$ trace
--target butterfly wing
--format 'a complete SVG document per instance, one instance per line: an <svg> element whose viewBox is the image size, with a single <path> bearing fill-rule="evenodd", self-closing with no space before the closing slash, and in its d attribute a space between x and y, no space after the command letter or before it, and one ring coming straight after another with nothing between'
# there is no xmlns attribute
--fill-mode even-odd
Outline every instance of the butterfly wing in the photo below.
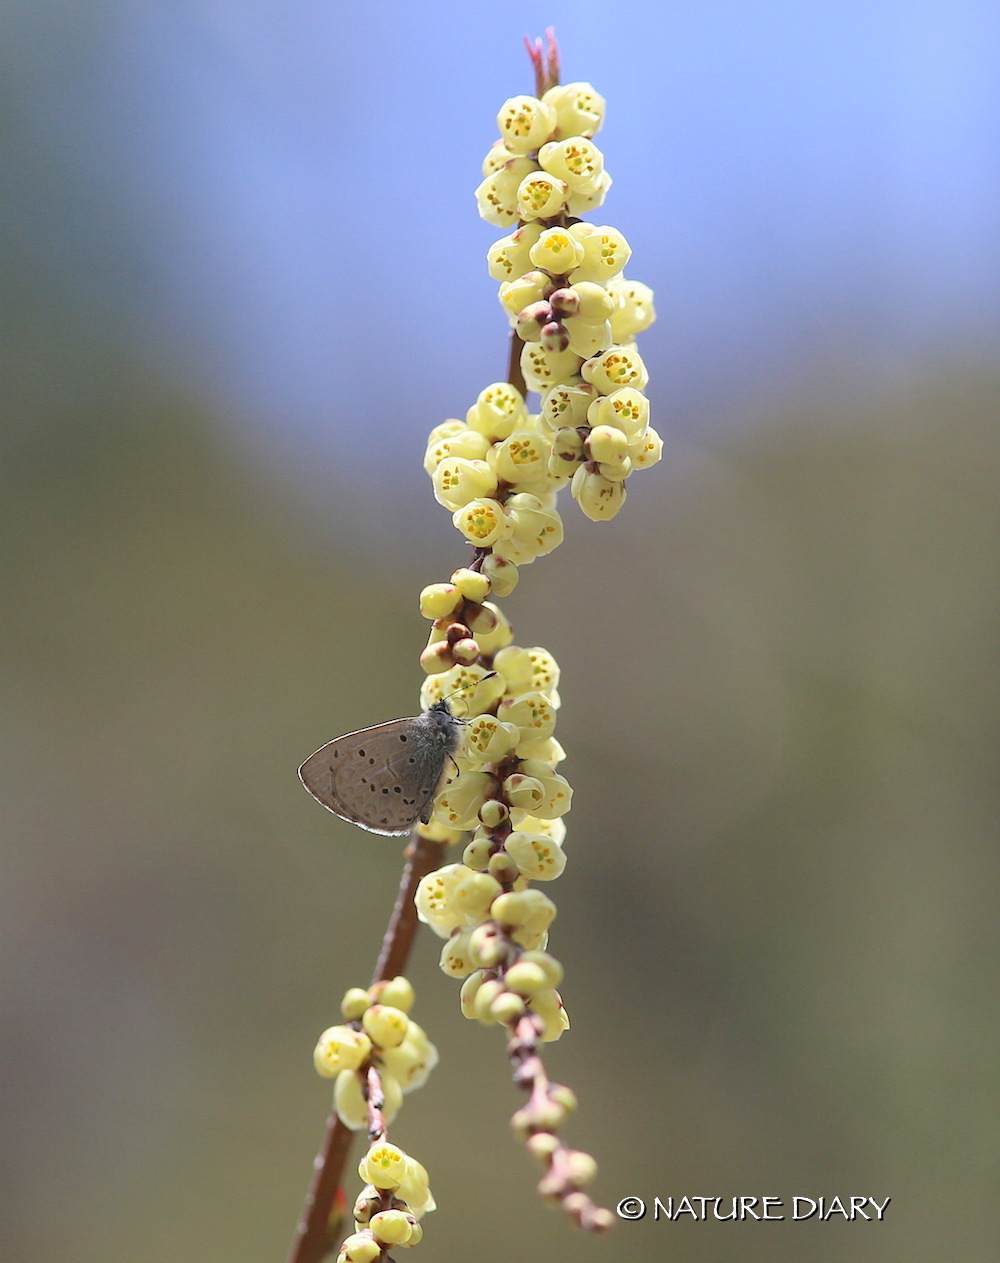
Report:
<svg viewBox="0 0 1000 1263"><path fill-rule="evenodd" d="M319 749L300 766L299 776L308 791L325 807L347 821L379 834L396 835L406 834L423 814L434 796L443 768L446 749L429 731L425 716L393 720L339 737Z"/></svg>

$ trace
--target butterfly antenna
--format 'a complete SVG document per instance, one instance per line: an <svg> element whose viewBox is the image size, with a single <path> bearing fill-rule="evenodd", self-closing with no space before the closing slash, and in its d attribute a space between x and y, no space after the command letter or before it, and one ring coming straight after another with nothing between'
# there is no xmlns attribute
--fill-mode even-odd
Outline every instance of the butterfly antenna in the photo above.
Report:
<svg viewBox="0 0 1000 1263"><path fill-rule="evenodd" d="M441 699L443 703L447 703L452 698L463 692L473 689L484 681L497 675L499 673L494 670L485 675L475 682L462 686L454 691L450 694ZM464 723L469 722L466 720L458 720L458 716L452 716L459 722Z"/></svg>
<svg viewBox="0 0 1000 1263"><path fill-rule="evenodd" d="M446 702L460 693L473 689L484 681L497 675L498 672L494 670L485 675L475 682L460 687L440 700Z"/></svg>

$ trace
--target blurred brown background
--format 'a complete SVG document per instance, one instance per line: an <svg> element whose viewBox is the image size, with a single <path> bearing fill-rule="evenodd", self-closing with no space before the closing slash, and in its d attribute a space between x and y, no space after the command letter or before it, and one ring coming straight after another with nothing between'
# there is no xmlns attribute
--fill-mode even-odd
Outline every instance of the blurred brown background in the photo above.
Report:
<svg viewBox="0 0 1000 1263"><path fill-rule="evenodd" d="M620 1224L609 1241L582 1239L533 1197L535 1169L507 1132L517 1103L499 1037L460 1018L457 985L437 971L438 940L421 938L413 966L418 1017L440 1049L443 1064L403 1110L393 1135L428 1166L440 1209L426 1223L426 1257L737 1260L994 1260L998 1255L997 738L1000 646L998 356L978 345L845 395L853 362L839 344L809 380L781 380L734 425L697 435L670 420L670 377L653 346L651 387L667 437L664 463L630 482L630 503L613 525L594 525L566 503L567 544L528 570L507 605L520 643L547 645L563 666L561 737L575 794L551 947L564 963L572 1031L550 1051L551 1070L582 1098L567 1137L600 1160L597 1196L775 1195L892 1197L884 1223ZM410 481L383 480L378 429L333 440L345 464L306 487L281 459L264 459L210 389L133 345L130 313L142 294L105 301L118 243L110 230L96 256L62 249L51 231L30 232L26 207L57 219L82 196L79 173L44 153L25 110L7 124L8 153L21 176L22 216L5 228L3 538L8 571L2 887L4 1263L283 1259L329 1104L309 1058L345 987L367 981L397 880L400 846L332 820L297 785L296 764L332 735L413 710L424 626L414 610L419 587L445 577L466 555L418 466L423 436L438 414L396 417ZM445 352L423 370L459 412L484 382L450 384Z"/></svg>

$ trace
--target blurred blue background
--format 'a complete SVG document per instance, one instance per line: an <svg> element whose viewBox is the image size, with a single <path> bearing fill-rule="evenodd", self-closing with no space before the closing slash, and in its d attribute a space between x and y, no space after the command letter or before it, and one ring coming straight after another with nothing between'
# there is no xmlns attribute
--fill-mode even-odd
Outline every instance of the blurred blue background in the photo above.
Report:
<svg viewBox="0 0 1000 1263"><path fill-rule="evenodd" d="M466 559L419 466L426 432L506 371L505 324L483 261L497 231L478 219L473 194L501 101L533 86L521 36L556 27L566 80L589 79L609 102L600 142L615 183L600 214L632 243L631 276L655 288L659 320L641 340L665 462L631 482L628 509L606 528L565 507L567 545L529 571L509 604L520 643L548 645L563 665L565 772L577 788L553 947L565 961L573 1031L552 1056L583 1102L571 1137L603 1162L599 1195L868 1194L894 1197L885 1225L753 1225L621 1225L614 1243L582 1242L534 1201L532 1167L505 1135L514 1095L496 1034L468 1028L426 942L415 963L418 1011L446 1062L402 1115L399 1136L430 1168L439 1205L423 1247L453 1257L489 1222L479 1259L517 1257L524 1232L549 1256L718 1259L994 1260L998 1088L996 854L1000 309L1000 10L987 2L433 5L158 0L9 0L2 12L3 538L9 560L8 709L3 725L5 1178L10 1189L4 1260L283 1258L327 1105L308 1058L344 987L367 980L398 867L397 849L330 822L294 783L296 763L336 733L413 710L422 630L414 595ZM487 1152L491 1189L469 1189L468 1170Z"/></svg>

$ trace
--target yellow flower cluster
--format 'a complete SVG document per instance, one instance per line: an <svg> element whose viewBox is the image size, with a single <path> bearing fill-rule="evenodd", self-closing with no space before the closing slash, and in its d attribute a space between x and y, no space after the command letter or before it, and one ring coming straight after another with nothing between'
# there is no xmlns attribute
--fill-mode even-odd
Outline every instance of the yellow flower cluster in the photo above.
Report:
<svg viewBox="0 0 1000 1263"><path fill-rule="evenodd" d="M369 1124L365 1071L370 1065L378 1069L384 1098L381 1114L386 1125L393 1121L401 1105L403 1095L423 1085L439 1058L424 1030L408 1016L414 1000L413 988L406 978L399 977L378 983L367 989L351 988L344 997L340 1008L346 1024L330 1027L321 1035L314 1052L314 1063L320 1076L335 1079L334 1102L336 1110L343 1123L352 1130L364 1130Z"/></svg>
<svg viewBox="0 0 1000 1263"><path fill-rule="evenodd" d="M500 283L499 299L523 345L519 365L527 389L543 397L538 416L518 410L516 443L530 453L511 469L506 432L493 435L488 449L467 438L457 420L435 430L427 455L430 462L453 458L476 464L476 472L450 469L435 479L435 494L454 511L456 524L471 541L485 547L500 546L504 556L517 561L503 546L513 529L503 521L508 495L533 494L554 512L554 492L567 481L583 512L593 520L610 520L624 504L628 474L658 462L663 444L649 422L649 406L642 393L649 378L634 338L656 319L650 288L623 275L632 251L618 229L584 222L576 217L601 205L610 182L601 152L591 140L603 121L604 101L588 83L553 87L539 99L521 96L507 101L498 116L501 137L487 155L477 196L482 217L511 231L488 249L489 274ZM465 428L483 431L467 416Z"/></svg>
<svg viewBox="0 0 1000 1263"><path fill-rule="evenodd" d="M375 1141L359 1164L358 1171L366 1186L355 1203L354 1216L358 1231L345 1238L338 1255L338 1263L374 1263L394 1246L411 1247L419 1243L423 1234L419 1218L436 1207L429 1188L427 1172L419 1162L394 1145L381 1138Z"/></svg>
<svg viewBox="0 0 1000 1263"><path fill-rule="evenodd" d="M374 1263L393 1246L414 1246L422 1239L421 1216L435 1208L426 1170L416 1160L385 1140L385 1129L398 1112L404 1094L424 1084L439 1057L423 1030L408 1016L415 997L411 983L400 975L367 988L349 988L340 1007L346 1024L331 1027L322 1033L313 1054L318 1074L335 1080L334 1102L339 1119L351 1130L370 1129L377 1118L378 1131L358 1169L366 1185L353 1206L356 1229L341 1245L337 1263Z"/></svg>
<svg viewBox="0 0 1000 1263"><path fill-rule="evenodd" d="M466 979L462 1005L468 1016L512 1026L527 1012L536 1015L543 1038L555 1039L568 1024L557 993L559 966L544 950L555 907L547 897L527 884L557 878L565 866L562 817L571 805L572 789L555 768L565 755L555 737L558 667L546 650L515 647L509 622L493 600L513 591L520 567L552 551L564 537L556 496L567 483L586 514L596 520L612 518L622 506L628 473L658 461L662 443L648 421L647 372L633 340L655 317L650 289L623 276L632 250L619 231L582 222L575 216L600 205L611 182L593 137L603 121L605 102L588 83L553 86L539 98L520 96L507 100L497 116L501 137L487 155L477 196L482 216L513 231L489 249L489 273L500 282L500 299L523 346L519 361L526 388L541 394L539 410L530 414L523 393L508 382L486 386L464 417L439 424L429 436L424 463L438 501L452 513L454 524L476 551L473 563L421 592L420 611L433 625L420 661L427 675L420 699L424 708L459 693L466 721L462 746L454 757L455 773L439 792L425 837L454 842L471 831L462 860L424 878L417 893L418 914L446 941L440 964L446 972Z"/></svg>

